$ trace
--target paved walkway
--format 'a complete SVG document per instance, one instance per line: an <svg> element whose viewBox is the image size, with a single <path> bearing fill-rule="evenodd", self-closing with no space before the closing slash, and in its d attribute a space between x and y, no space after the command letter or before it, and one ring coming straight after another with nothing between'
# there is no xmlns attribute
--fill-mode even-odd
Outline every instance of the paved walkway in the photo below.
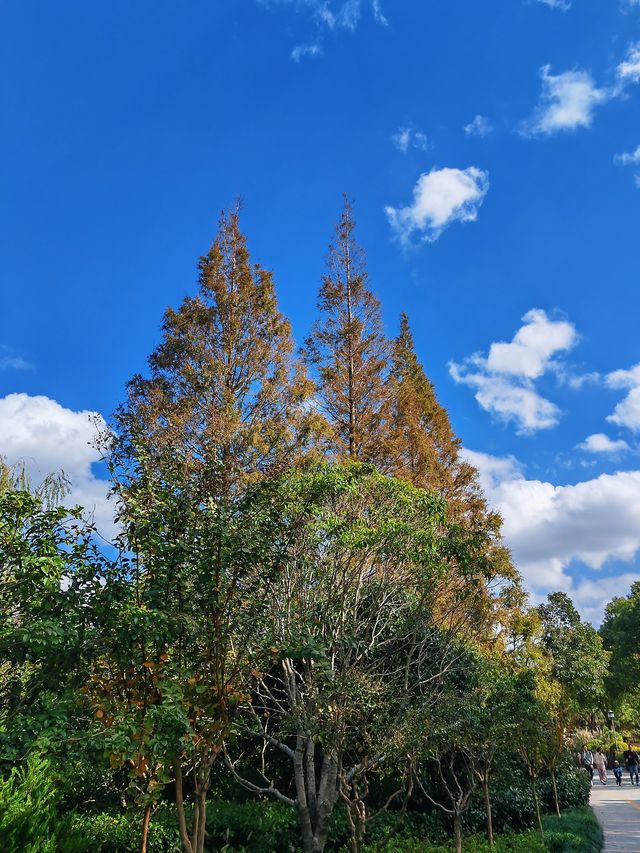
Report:
<svg viewBox="0 0 640 853"><path fill-rule="evenodd" d="M603 786L598 780L596 772L591 795L591 804L603 828L605 836L604 852L623 851L640 853L640 786L630 784L628 773L624 774L622 787L617 787L613 775L609 774L607 785Z"/></svg>

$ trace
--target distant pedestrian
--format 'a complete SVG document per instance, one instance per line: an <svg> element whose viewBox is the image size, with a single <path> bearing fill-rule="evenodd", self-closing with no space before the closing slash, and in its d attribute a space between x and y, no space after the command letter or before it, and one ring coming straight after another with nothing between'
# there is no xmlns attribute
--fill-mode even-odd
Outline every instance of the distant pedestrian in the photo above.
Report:
<svg viewBox="0 0 640 853"><path fill-rule="evenodd" d="M622 786L623 769L617 760L614 763L614 767L613 771L617 786Z"/></svg>
<svg viewBox="0 0 640 853"><path fill-rule="evenodd" d="M582 754L582 764L589 774L592 785L593 781L594 772L593 768L594 762L594 757L592 752L586 747Z"/></svg>
<svg viewBox="0 0 640 853"><path fill-rule="evenodd" d="M635 779L635 784L640 784L639 771L640 758L637 751L631 746L625 752L628 771L630 776L631 784L633 785Z"/></svg>
<svg viewBox="0 0 640 853"><path fill-rule="evenodd" d="M607 782L606 768L607 770L607 763L606 756L602 750L603 749L597 749L594 759L595 766L598 771L600 781L604 786Z"/></svg>

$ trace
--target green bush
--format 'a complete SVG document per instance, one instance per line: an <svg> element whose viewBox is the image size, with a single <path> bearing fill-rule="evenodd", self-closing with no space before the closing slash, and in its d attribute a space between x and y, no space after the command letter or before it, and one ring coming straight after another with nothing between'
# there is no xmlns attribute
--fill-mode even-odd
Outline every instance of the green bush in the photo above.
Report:
<svg viewBox="0 0 640 853"><path fill-rule="evenodd" d="M65 838L70 850L73 842L73 834L68 819L61 815L57 782L52 773L49 763L42 758L31 757L25 766L14 768L8 778L0 781L0 836L3 853L57 853L61 840Z"/></svg>
<svg viewBox="0 0 640 853"><path fill-rule="evenodd" d="M485 839L478 836L474 836L464 839L463 850L467 853L547 853L547 848L538 833L528 832L524 834L500 836L495 837L494 847L490 847ZM369 853L412 853L450 853L454 849L452 844L444 845L435 845L425 841L394 839L382 847L368 847L364 849Z"/></svg>
<svg viewBox="0 0 640 853"><path fill-rule="evenodd" d="M296 849L299 836L297 812L285 804L258 800L241 803L215 800L209 803L207 809L207 822L208 848L212 851L217 851L224 847L226 853L284 853Z"/></svg>
<svg viewBox="0 0 640 853"><path fill-rule="evenodd" d="M545 831L545 839L548 849L554 853L600 853L603 843L603 832L590 806L565 812L559 817L555 815L548 815L542 820Z"/></svg>
<svg viewBox="0 0 640 853"><path fill-rule="evenodd" d="M578 809L588 804L591 786L588 774L584 769L575 767L567 767L558 772L556 781L559 803L561 811ZM552 784L551 779L547 777L542 777L538 786L541 803L544 810L550 812L554 811Z"/></svg>
<svg viewBox="0 0 640 853"><path fill-rule="evenodd" d="M62 845L57 849L57 853L138 853L142 818L142 810L133 809L126 812L93 812L77 813L72 816L72 825L76 835L82 838L81 846L74 840L71 845ZM152 816L149 829L148 844L148 853L180 853L181 849L177 827L177 821L174 811L167 807L160 807Z"/></svg>

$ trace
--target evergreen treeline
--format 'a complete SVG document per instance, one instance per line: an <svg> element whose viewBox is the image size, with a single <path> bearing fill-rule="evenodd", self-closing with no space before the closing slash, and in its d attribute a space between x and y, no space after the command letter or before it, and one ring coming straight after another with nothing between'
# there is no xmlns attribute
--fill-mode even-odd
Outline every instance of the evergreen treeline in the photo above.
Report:
<svg viewBox="0 0 640 853"><path fill-rule="evenodd" d="M4 466L0 480L0 794L0 834L8 851L233 850L321 852L326 849L424 849L391 847L394 838L414 836L425 844L450 831L460 851L464 832L483 826L490 845L496 829L543 827L543 812L586 801L587 775L573 767L581 729L615 747L615 736L603 730L609 704L631 730L637 717L625 694L637 676L639 587L610 605L601 635L582 621L567 596L558 592L539 608L528 608L517 571L500 537L500 518L487 507L474 469L460 456L460 443L415 352L408 316L402 315L396 340L384 335L379 302L369 288L364 253L356 241L353 211L346 199L319 292L317 321L299 354L278 304L272 274L252 262L236 211L222 216L215 241L199 263L199 291L165 313L161 341L149 358L148 372L133 378L110 431L102 437L121 534L114 549L101 549L80 508L70 513L59 505L66 484L55 476L33 491L22 474ZM233 837L219 833L223 806L253 815ZM125 815L128 840L117 846L121 815Z"/></svg>

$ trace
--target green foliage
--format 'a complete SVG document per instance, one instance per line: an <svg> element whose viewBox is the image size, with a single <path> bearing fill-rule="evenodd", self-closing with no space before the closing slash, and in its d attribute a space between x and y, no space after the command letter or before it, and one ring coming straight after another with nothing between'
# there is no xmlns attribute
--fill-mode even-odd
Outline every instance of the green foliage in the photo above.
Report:
<svg viewBox="0 0 640 853"><path fill-rule="evenodd" d="M66 742L76 709L77 689L86 679L87 633L91 597L98 585L95 579L98 558L89 528L83 523L80 509L71 510L61 507L46 510L41 499L24 491L0 491L0 758L8 762L31 752L36 740L44 754L57 749Z"/></svg>
<svg viewBox="0 0 640 853"><path fill-rule="evenodd" d="M620 707L626 711L634 723L638 722L637 703L635 708L625 707L625 698L628 694L630 685L636 685L640 676L640 641L638 637L637 627L640 616L640 582L634 583L628 596L616 598L608 604L600 631L604 646L611 653L610 672L607 682L608 692L614 700L614 707Z"/></svg>
<svg viewBox="0 0 640 853"><path fill-rule="evenodd" d="M605 680L608 674L608 652L604 649L602 639L596 630L589 624L583 623L575 607L566 593L556 592L548 596L547 603L539 606L538 611L542 624L542 636L543 646L552 657L552 674L562 686L574 710L586 715L600 709L605 703Z"/></svg>
<svg viewBox="0 0 640 853"><path fill-rule="evenodd" d="M627 748L627 744L622 735L618 732L614 732L609 729L604 729L600 736L591 739L586 743L586 747L591 751L595 751L599 749L606 753L613 751L617 754L622 753Z"/></svg>
<svg viewBox="0 0 640 853"><path fill-rule="evenodd" d="M559 818L555 815L547 815L542 822L545 830L545 841L549 850L553 853L599 853L603 845L603 835L602 830L591 808L585 805L581 808L565 812Z"/></svg>
<svg viewBox="0 0 640 853"><path fill-rule="evenodd" d="M515 835L499 836L495 838L493 847L489 846L485 839L479 836L469 837L463 841L463 853L545 853L548 849L538 833L528 832L523 834ZM427 841L411 840L393 840L381 847L366 846L363 853L407 853L450 853L454 848L450 845L432 845Z"/></svg>
<svg viewBox="0 0 640 853"><path fill-rule="evenodd" d="M62 845L57 853L138 853L140 845L141 810L135 809L125 812L95 812L77 813L72 816L72 825L77 837L82 838L82 843L74 842L73 846ZM161 807L152 814L149 830L148 853L180 853L181 848L177 831L174 810L165 807Z"/></svg>
<svg viewBox="0 0 640 853"><path fill-rule="evenodd" d="M15 766L8 779L0 780L0 835L3 853L57 853L61 839L68 839L69 853L75 853L76 847L72 846L72 833L69 820L60 813L60 799L57 788L57 780L53 777L49 764L42 759L33 756L24 766Z"/></svg>
<svg viewBox="0 0 640 853"><path fill-rule="evenodd" d="M239 803L211 800L207 813L207 831L211 850L223 849L229 853L278 853L289 850L297 836L298 828L298 819L295 810L282 804L263 801L251 801Z"/></svg>
<svg viewBox="0 0 640 853"><path fill-rule="evenodd" d="M559 805L561 810L577 809L588 804L590 793L590 782L587 774L582 768L568 767L558 772L556 776L556 782ZM542 777L539 784L539 792L543 809L551 813L554 808L551 779L547 777Z"/></svg>

